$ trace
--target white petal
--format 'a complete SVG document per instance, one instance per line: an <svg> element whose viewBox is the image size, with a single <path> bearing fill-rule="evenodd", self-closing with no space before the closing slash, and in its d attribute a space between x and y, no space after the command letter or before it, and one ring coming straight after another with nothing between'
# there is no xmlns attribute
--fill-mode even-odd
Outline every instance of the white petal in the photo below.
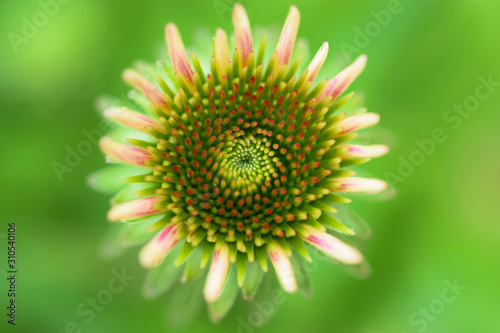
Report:
<svg viewBox="0 0 500 333"><path fill-rule="evenodd" d="M183 237L184 236L183 227L184 223L181 222L168 225L161 231L142 248L139 254L139 261L144 268L151 268L160 264L163 260Z"/></svg>
<svg viewBox="0 0 500 333"><path fill-rule="evenodd" d="M295 292L297 289L297 284L294 272L291 263L289 259L286 255L283 250L275 240L272 244L268 244L267 248L270 259L273 266L277 275L279 281L282 287L286 292L291 293Z"/></svg>
<svg viewBox="0 0 500 333"><path fill-rule="evenodd" d="M229 259L229 249L227 244L223 243L221 245L217 245L214 251L212 263L209 270L204 289L204 295L205 299L208 303L212 303L216 301L220 296L223 290L228 275L230 262Z"/></svg>
<svg viewBox="0 0 500 333"><path fill-rule="evenodd" d="M310 225L304 224L303 226L308 232L307 236L302 236L303 240L320 250L332 258L342 263L350 265L355 265L360 263L363 261L363 257L357 249L341 241L328 233L319 231Z"/></svg>

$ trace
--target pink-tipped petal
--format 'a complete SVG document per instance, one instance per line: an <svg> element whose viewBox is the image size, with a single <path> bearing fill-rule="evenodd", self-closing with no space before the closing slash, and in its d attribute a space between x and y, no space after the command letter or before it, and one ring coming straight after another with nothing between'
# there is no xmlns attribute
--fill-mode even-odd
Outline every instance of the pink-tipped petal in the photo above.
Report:
<svg viewBox="0 0 500 333"><path fill-rule="evenodd" d="M229 253L229 246L225 243L217 244L214 251L212 263L209 270L204 289L204 298L208 303L212 303L216 301L220 296L224 288L224 286L228 276L230 262Z"/></svg>
<svg viewBox="0 0 500 333"><path fill-rule="evenodd" d="M170 110L163 95L152 83L139 73L136 71L131 69L127 69L122 73L123 80L131 86L137 89L143 93L148 99L151 103L161 110L166 111Z"/></svg>
<svg viewBox="0 0 500 333"><path fill-rule="evenodd" d="M300 23L300 14L298 10L295 6L291 6L280 36L276 49L277 57L275 68L279 68L283 65L287 65L290 60L294 46L296 38Z"/></svg>
<svg viewBox="0 0 500 333"><path fill-rule="evenodd" d="M116 204L112 206L107 215L108 221L114 222L124 220L128 220L140 217L147 216L159 213L165 209L157 204L166 199L160 196L153 196L139 199L132 201Z"/></svg>
<svg viewBox="0 0 500 333"><path fill-rule="evenodd" d="M318 51L311 62L307 68L308 72L307 80L305 81L310 81L314 80L324 63L327 57L329 49L329 45L328 42L325 42Z"/></svg>
<svg viewBox="0 0 500 333"><path fill-rule="evenodd" d="M322 100L326 98L330 98L333 101L345 91L349 86L361 73L364 69L366 65L367 59L366 55L361 55L349 66L332 79L330 82L320 95L319 100Z"/></svg>
<svg viewBox="0 0 500 333"><path fill-rule="evenodd" d="M251 35L250 23L246 12L243 6L237 3L234 7L232 15L233 23L235 27L236 43L236 47L238 51L240 56L240 60L242 67L246 66L247 61L248 57L253 50L252 33Z"/></svg>
<svg viewBox="0 0 500 333"><path fill-rule="evenodd" d="M381 192L387 188L387 182L377 179L368 178L350 177L346 178L335 180L340 185L334 190L337 192L344 192L365 193L372 194Z"/></svg>
<svg viewBox="0 0 500 333"><path fill-rule="evenodd" d="M346 145L347 151L339 154L337 157L344 159L364 158L368 158L379 157L385 155L389 151L389 147L385 145L379 144L372 145Z"/></svg>
<svg viewBox="0 0 500 333"><path fill-rule="evenodd" d="M336 135L343 135L354 131L372 126L377 124L380 120L380 115L373 113L363 113L357 115L351 116L343 119L338 125L338 127L341 127L341 131Z"/></svg>
<svg viewBox="0 0 500 333"><path fill-rule="evenodd" d="M166 41L168 46L169 54L170 58L176 74L186 85L192 92L194 89L193 71L190 63L179 31L175 25L171 23L166 25L165 32Z"/></svg>
<svg viewBox="0 0 500 333"><path fill-rule="evenodd" d="M227 66L230 61L228 42L227 34L224 30L219 28L216 32L215 41L215 55L217 70L221 79L226 74Z"/></svg>
<svg viewBox="0 0 500 333"><path fill-rule="evenodd" d="M107 109L102 113L106 117L112 119L122 124L137 130L147 133L148 129L153 129L159 132L166 134L165 128L161 124L154 120L146 116L136 112L124 107L115 107Z"/></svg>
<svg viewBox="0 0 500 333"><path fill-rule="evenodd" d="M275 240L272 244L268 244L267 248L270 260L274 268L279 281L282 287L286 292L291 293L295 292L297 289L297 284L292 266L290 261L283 250Z"/></svg>
<svg viewBox="0 0 500 333"><path fill-rule="evenodd" d="M349 265L353 265L360 264L363 260L362 254L355 248L341 241L335 237L325 232L319 231L310 225L304 224L303 226L308 232L308 236L301 235L302 239L306 242L315 247L336 261Z"/></svg>
<svg viewBox="0 0 500 333"><path fill-rule="evenodd" d="M115 160L134 165L141 166L146 166L146 162L153 159L153 156L147 151L139 147L136 147L125 144L119 143L114 141L108 137L103 137L99 143L100 148L103 153Z"/></svg>
<svg viewBox="0 0 500 333"><path fill-rule="evenodd" d="M139 254L139 260L142 266L147 269L154 267L160 264L163 260L184 236L183 228L184 224L183 222L169 224L164 228L142 248Z"/></svg>

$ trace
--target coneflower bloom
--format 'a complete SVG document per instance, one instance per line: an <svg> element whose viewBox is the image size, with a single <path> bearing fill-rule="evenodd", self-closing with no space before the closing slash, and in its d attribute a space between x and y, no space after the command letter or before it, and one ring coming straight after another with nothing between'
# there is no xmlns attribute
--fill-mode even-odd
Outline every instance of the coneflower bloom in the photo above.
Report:
<svg viewBox="0 0 500 333"><path fill-rule="evenodd" d="M342 95L365 67L367 57L362 55L336 76L315 83L315 79L327 56L329 43L324 43L303 72L297 73L302 56L292 57L300 20L298 8L291 6L275 50L265 62L266 36L256 45L253 40L249 20L243 6L236 4L232 16L235 27L235 48L231 53L226 31L216 29L212 56L207 75L195 54L188 55L177 27L169 22L165 31L170 60L159 60L156 65L124 70L123 78L134 90L129 94L130 100L107 107L102 114L120 125L119 130L100 140L100 147L110 162L129 164L134 168L121 166L120 176L131 173L124 181L131 183L114 198L107 217L112 222L127 222L138 243L145 242L139 254L139 261L143 267L152 271L145 290L152 297L167 290L179 280L183 282L204 277L203 294L213 320L220 320L231 307L240 289L246 301L253 297L265 272L273 268L282 289L291 294L299 289L295 271L303 260L312 261L308 249L315 248L339 263L356 266L364 261L363 256L357 249L336 237L335 232L351 235L355 232L334 217L336 210L331 203L350 203L341 193L376 193L387 188L382 180L355 177L355 172L345 169L385 154L389 149L384 145L361 145L348 143L357 137L356 131L377 124L380 116L373 113L346 114L341 109L354 93ZM101 181L107 182L106 176L100 175Z"/></svg>

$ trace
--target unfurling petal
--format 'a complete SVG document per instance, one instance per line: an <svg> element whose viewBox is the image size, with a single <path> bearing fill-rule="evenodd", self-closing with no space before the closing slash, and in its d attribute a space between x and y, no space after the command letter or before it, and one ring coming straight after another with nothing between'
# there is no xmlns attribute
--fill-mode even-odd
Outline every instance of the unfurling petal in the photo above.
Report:
<svg viewBox="0 0 500 333"><path fill-rule="evenodd" d="M286 255L283 250L277 242L273 240L273 243L268 244L267 247L268 253L272 264L274 268L279 281L282 287L286 292L291 293L295 292L297 289L297 284L294 272L291 263L289 259Z"/></svg>
<svg viewBox="0 0 500 333"><path fill-rule="evenodd" d="M162 205L157 205L161 202L165 200L165 197L159 196L153 196L151 197L143 198L132 201L116 204L112 206L108 213L107 217L109 221L114 222L124 220L128 220L140 217L147 216L159 213L166 209Z"/></svg>
<svg viewBox="0 0 500 333"><path fill-rule="evenodd" d="M205 299L208 303L212 303L216 301L220 296L224 287L228 275L230 262L229 255L229 246L225 243L217 244L214 251L212 263L209 270L204 289L204 295Z"/></svg>
<svg viewBox="0 0 500 333"><path fill-rule="evenodd" d="M169 51L169 55L176 74L186 84L187 88L193 91L194 89L193 71L186 52L181 36L177 28L174 24L170 23L166 25L165 32L166 41L168 46Z"/></svg>
<svg viewBox="0 0 500 333"><path fill-rule="evenodd" d="M142 248L139 254L139 260L142 266L147 269L159 265L163 260L184 236L185 234L183 230L184 222L169 224L164 228Z"/></svg>
<svg viewBox="0 0 500 333"><path fill-rule="evenodd" d="M253 50L253 45L249 19L243 6L237 3L234 7L232 17L235 28L236 42L236 47L238 51L240 56L240 60L242 67L246 66L247 61L248 57Z"/></svg>
<svg viewBox="0 0 500 333"><path fill-rule="evenodd" d="M387 182L377 179L367 178L351 177L347 177L349 178L337 179L334 181L339 183L338 187L334 190L337 192L343 192L366 193L379 193L387 188Z"/></svg>
<svg viewBox="0 0 500 333"><path fill-rule="evenodd" d="M161 124L154 120L146 116L136 112L124 107L115 107L107 109L102 114L106 117L112 119L122 124L137 130L148 133L148 129L152 129L159 132L166 134L165 128Z"/></svg>
<svg viewBox="0 0 500 333"><path fill-rule="evenodd" d="M161 110L167 112L170 110L163 95L152 83L139 73L137 71L130 69L126 69L122 75L124 81L144 94L152 104Z"/></svg>
<svg viewBox="0 0 500 333"><path fill-rule="evenodd" d="M330 98L332 102L345 91L349 86L361 73L365 68L367 59L366 55L361 55L349 66L332 79L327 86L320 95L319 100L322 100L326 98Z"/></svg>
<svg viewBox="0 0 500 333"><path fill-rule="evenodd" d="M280 36L276 50L277 56L276 64L275 65L275 69L279 69L282 65L287 65L290 60L294 46L295 41L299 27L300 21L300 15L298 10L295 6L291 6Z"/></svg>
<svg viewBox="0 0 500 333"><path fill-rule="evenodd" d="M328 42L325 42L318 51L313 59L307 68L308 72L306 81L310 81L314 80L324 63L326 59L328 54L329 46Z"/></svg>
<svg viewBox="0 0 500 333"><path fill-rule="evenodd" d="M222 79L223 76L226 75L227 66L230 61L229 51L228 44L228 40L226 32L222 29L218 28L216 32L215 43L215 55L217 70L219 74L219 79Z"/></svg>
<svg viewBox="0 0 500 333"><path fill-rule="evenodd" d="M373 113L364 113L352 116L343 119L337 126L341 128L341 131L336 135L343 135L354 131L372 126L377 124L380 120L380 115Z"/></svg>
<svg viewBox="0 0 500 333"><path fill-rule="evenodd" d="M104 137L100 140L99 144L101 151L113 159L126 163L139 166L147 166L146 162L153 159L153 156L147 151L139 147L136 147L125 144L119 143L114 141L108 137Z"/></svg>
<svg viewBox="0 0 500 333"><path fill-rule="evenodd" d="M375 144L373 145L346 145L347 151L339 154L337 157L344 159L366 158L379 157L385 154L389 151L389 147L385 145L379 144Z"/></svg>
<svg viewBox="0 0 500 333"><path fill-rule="evenodd" d="M364 260L362 254L355 248L341 241L335 237L325 232L319 231L310 225L304 224L303 226L308 232L307 236L302 235L301 238L306 242L315 247L337 261L349 265L355 265L360 263Z"/></svg>

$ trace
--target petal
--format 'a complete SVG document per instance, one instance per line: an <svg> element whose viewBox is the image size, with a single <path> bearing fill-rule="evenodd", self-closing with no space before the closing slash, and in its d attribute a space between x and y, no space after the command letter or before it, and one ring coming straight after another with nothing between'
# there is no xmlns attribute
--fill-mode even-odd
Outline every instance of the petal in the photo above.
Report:
<svg viewBox="0 0 500 333"><path fill-rule="evenodd" d="M379 157L385 154L389 151L389 147L385 145L379 144L372 145L346 145L347 151L343 153L341 153L337 156L343 159L366 158Z"/></svg>
<svg viewBox="0 0 500 333"><path fill-rule="evenodd" d="M310 81L314 80L324 63L328 54L329 49L329 45L328 42L325 42L318 51L311 62L307 68L308 72L307 80L305 81Z"/></svg>
<svg viewBox="0 0 500 333"><path fill-rule="evenodd" d="M222 29L218 28L216 32L215 43L215 55L217 70L219 74L219 78L222 79L223 76L226 75L227 66L230 61L228 44L228 40L226 32Z"/></svg>
<svg viewBox="0 0 500 333"><path fill-rule="evenodd" d="M303 226L308 232L308 236L301 235L301 238L306 242L323 252L330 257L342 263L350 265L355 265L360 263L364 260L362 254L355 248L341 241L337 238L325 232L319 231L307 224L303 224Z"/></svg>
<svg viewBox="0 0 500 333"><path fill-rule="evenodd" d="M106 117L112 119L122 124L137 130L148 133L148 129L153 129L156 131L166 134L165 128L161 124L154 120L146 116L136 112L124 107L115 107L107 109L102 114Z"/></svg>
<svg viewBox="0 0 500 333"><path fill-rule="evenodd" d="M136 147L125 144L119 143L114 141L108 137L103 137L99 143L101 151L113 159L126 163L139 166L146 166L146 162L153 159L153 155L152 155L147 151L139 147Z"/></svg>
<svg viewBox="0 0 500 333"><path fill-rule="evenodd" d="M165 210L163 207L157 204L165 200L165 197L159 196L153 196L113 205L109 211L107 215L108 220L112 222L131 219L155 214L159 213Z"/></svg>
<svg viewBox="0 0 500 333"><path fill-rule="evenodd" d="M299 26L300 22L300 14L298 10L295 6L291 6L289 12L282 30L281 35L276 48L277 58L275 66L275 69L279 68L283 65L287 65L290 60Z"/></svg>
<svg viewBox="0 0 500 333"><path fill-rule="evenodd" d="M248 57L253 50L253 45L249 19L243 6L237 3L234 7L232 15L233 23L235 27L236 43L236 47L239 53L242 67L246 66L247 61Z"/></svg>
<svg viewBox="0 0 500 333"><path fill-rule="evenodd" d="M387 182L377 179L367 178L351 177L347 177L349 178L337 179L334 181L339 183L338 187L334 190L337 192L344 192L367 193L379 193L387 188Z"/></svg>
<svg viewBox="0 0 500 333"><path fill-rule="evenodd" d="M147 97L150 102L158 108L163 111L168 111L170 110L165 100L164 96L152 83L139 73L137 71L130 69L126 69L122 75L123 80L130 85L135 88L139 90Z"/></svg>
<svg viewBox="0 0 500 333"><path fill-rule="evenodd" d="M195 90L194 89L193 71L190 63L179 31L175 25L171 23L166 25L165 32L166 41L168 46L170 58L174 68L175 72L191 91Z"/></svg>
<svg viewBox="0 0 500 333"><path fill-rule="evenodd" d="M229 248L227 244L224 243L216 245L214 252L212 263L209 270L204 289L204 295L205 299L208 303L212 303L216 301L220 296L224 287L228 274L230 261L229 258Z"/></svg>
<svg viewBox="0 0 500 333"><path fill-rule="evenodd" d="M361 55L349 66L332 79L330 82L320 95L319 100L322 100L328 97L330 97L332 101L342 94L349 86L361 73L365 69L367 59L366 55Z"/></svg>
<svg viewBox="0 0 500 333"><path fill-rule="evenodd" d="M295 292L297 289L297 284L294 272L291 263L289 259L286 255L283 250L277 242L273 240L273 243L268 243L267 249L272 264L274 268L279 281L282 287L286 292L291 293Z"/></svg>
<svg viewBox="0 0 500 333"><path fill-rule="evenodd" d="M147 269L151 268L160 264L163 260L184 236L185 234L183 230L184 222L169 224L164 228L142 248L139 254L139 260L142 266Z"/></svg>
<svg viewBox="0 0 500 333"><path fill-rule="evenodd" d="M380 120L380 115L373 113L363 113L357 115L351 116L344 119L336 126L341 127L341 131L337 134L338 136L346 134L350 132L369 127L377 124Z"/></svg>

